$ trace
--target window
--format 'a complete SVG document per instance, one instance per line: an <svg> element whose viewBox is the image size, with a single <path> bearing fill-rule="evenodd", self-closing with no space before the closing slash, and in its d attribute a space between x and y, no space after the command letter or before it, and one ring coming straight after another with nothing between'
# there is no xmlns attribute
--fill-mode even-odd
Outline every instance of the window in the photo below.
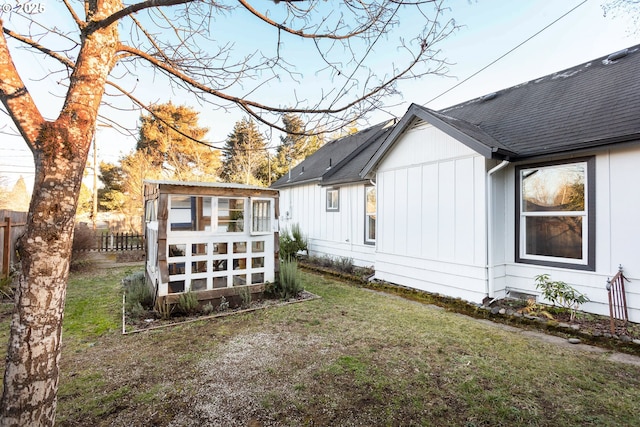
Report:
<svg viewBox="0 0 640 427"><path fill-rule="evenodd" d="M589 158L578 161L530 166L517 168L517 196L518 206L516 258L518 262L590 270L595 269L595 188L594 184L595 170L595 158Z"/></svg>
<svg viewBox="0 0 640 427"><path fill-rule="evenodd" d="M217 231L222 232L240 232L244 231L244 199L236 198L220 198L216 201L218 202Z"/></svg>
<svg viewBox="0 0 640 427"><path fill-rule="evenodd" d="M269 200L251 200L252 210L252 217L251 221L252 225L251 230L252 233L269 233L271 230L271 204Z"/></svg>
<svg viewBox="0 0 640 427"><path fill-rule="evenodd" d="M211 225L211 205L212 201L211 197L200 197L192 196L170 195L170 211L169 218L171 231L196 231L209 230Z"/></svg>
<svg viewBox="0 0 640 427"><path fill-rule="evenodd" d="M327 189L326 192L326 210L329 211L339 211L339 189Z"/></svg>
<svg viewBox="0 0 640 427"><path fill-rule="evenodd" d="M145 222L157 221L156 209L155 200L147 200L145 204Z"/></svg>
<svg viewBox="0 0 640 427"><path fill-rule="evenodd" d="M376 236L376 190L375 186L365 186L365 244L375 244Z"/></svg>

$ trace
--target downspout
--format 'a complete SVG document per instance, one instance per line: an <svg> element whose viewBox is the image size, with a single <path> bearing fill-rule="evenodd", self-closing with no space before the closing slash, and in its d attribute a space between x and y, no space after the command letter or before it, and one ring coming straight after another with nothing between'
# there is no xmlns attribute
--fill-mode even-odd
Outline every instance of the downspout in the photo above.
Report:
<svg viewBox="0 0 640 427"><path fill-rule="evenodd" d="M492 176L497 172L506 167L510 162L504 159L502 162L487 172L487 204L486 213L487 217L486 220L487 228L486 226L487 261L487 265L486 269L487 273L487 291L486 289L487 296L493 299L495 290L494 287L494 278L493 269L494 265L493 254L493 215L494 211L493 206L493 194L492 187L493 183Z"/></svg>

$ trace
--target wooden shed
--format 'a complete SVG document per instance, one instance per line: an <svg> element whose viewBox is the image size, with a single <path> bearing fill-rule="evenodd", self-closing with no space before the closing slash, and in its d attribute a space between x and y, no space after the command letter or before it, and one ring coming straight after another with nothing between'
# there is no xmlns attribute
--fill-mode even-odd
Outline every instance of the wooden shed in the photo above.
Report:
<svg viewBox="0 0 640 427"><path fill-rule="evenodd" d="M199 301L218 301L223 296L229 301L237 300L240 292L249 289L252 294L262 294L265 284L275 280L278 263L278 190L237 184L163 181L144 181L144 208L146 251L146 278L155 293L156 302L175 303L181 294L191 291L195 293Z"/></svg>

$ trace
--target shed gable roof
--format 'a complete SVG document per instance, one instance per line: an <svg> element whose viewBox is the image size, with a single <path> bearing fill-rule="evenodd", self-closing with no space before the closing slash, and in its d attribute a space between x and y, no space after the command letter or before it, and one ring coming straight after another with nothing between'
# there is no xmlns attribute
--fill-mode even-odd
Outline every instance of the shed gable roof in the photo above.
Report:
<svg viewBox="0 0 640 427"><path fill-rule="evenodd" d="M640 44L619 52L598 59L438 111L412 104L392 134L363 170L363 177L373 169L413 120L421 118L488 158L506 159L516 161L539 156L567 153L627 142L640 142Z"/></svg>

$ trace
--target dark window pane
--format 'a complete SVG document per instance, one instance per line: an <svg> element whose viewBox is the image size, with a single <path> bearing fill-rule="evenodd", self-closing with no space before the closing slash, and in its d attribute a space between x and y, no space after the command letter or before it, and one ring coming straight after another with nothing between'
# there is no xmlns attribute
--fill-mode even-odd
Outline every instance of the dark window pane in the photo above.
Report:
<svg viewBox="0 0 640 427"><path fill-rule="evenodd" d="M206 242L201 244L192 244L192 254L195 255L206 255L207 253L207 246Z"/></svg>
<svg viewBox="0 0 640 427"><path fill-rule="evenodd" d="M172 257L176 257L185 256L186 246L185 244L173 244L169 245L169 256Z"/></svg>
<svg viewBox="0 0 640 427"><path fill-rule="evenodd" d="M213 260L213 271L223 271L227 270L227 260Z"/></svg>
<svg viewBox="0 0 640 427"><path fill-rule="evenodd" d="M227 286L227 278L226 276L224 277L214 277L213 280L213 288L226 288Z"/></svg>
<svg viewBox="0 0 640 427"><path fill-rule="evenodd" d="M526 217L526 254L533 255L579 259L583 259L582 248L582 217L572 217L574 216L560 217Z"/></svg>
<svg viewBox="0 0 640 427"><path fill-rule="evenodd" d="M169 274L172 275L185 274L185 263L169 263L168 266Z"/></svg>
<svg viewBox="0 0 640 427"><path fill-rule="evenodd" d="M214 243L213 246L213 253L216 254L227 254L227 243Z"/></svg>
<svg viewBox="0 0 640 427"><path fill-rule="evenodd" d="M179 293L184 292L185 288L185 281L183 280L181 281L172 281L168 283L168 293Z"/></svg>
<svg viewBox="0 0 640 427"><path fill-rule="evenodd" d="M207 261L196 261L191 263L191 272L194 273L203 273L207 271Z"/></svg>
<svg viewBox="0 0 640 427"><path fill-rule="evenodd" d="M246 279L246 274L244 275L234 275L233 278L233 286L243 286L247 284Z"/></svg>
<svg viewBox="0 0 640 427"><path fill-rule="evenodd" d="M204 277L199 279L192 279L191 282L191 290L194 291L199 291L206 290L207 286L207 281Z"/></svg>
<svg viewBox="0 0 640 427"><path fill-rule="evenodd" d="M255 241L253 242L252 243L252 251L253 253L264 252L265 242L263 241Z"/></svg>
<svg viewBox="0 0 640 427"><path fill-rule="evenodd" d="M244 258L240 259L234 259L233 262L233 270L242 270L246 269L247 265L247 260Z"/></svg>

